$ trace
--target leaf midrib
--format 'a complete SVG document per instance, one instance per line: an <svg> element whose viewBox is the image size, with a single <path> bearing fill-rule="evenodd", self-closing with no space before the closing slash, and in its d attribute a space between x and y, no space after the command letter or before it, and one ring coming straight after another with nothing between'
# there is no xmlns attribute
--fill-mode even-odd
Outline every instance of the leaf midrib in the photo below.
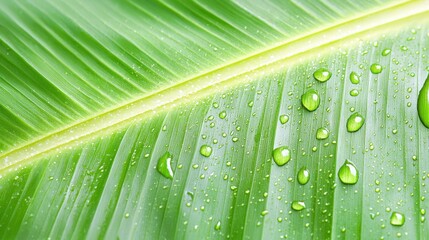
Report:
<svg viewBox="0 0 429 240"><path fill-rule="evenodd" d="M159 112L196 99L205 96L228 89L241 83L253 80L256 76L283 68L295 60L301 60L312 52L326 50L327 46L363 33L368 34L369 30L377 28L377 33L385 31L394 23L429 11L429 1L410 1L389 6L312 33L292 39L271 48L267 48L262 51L208 72L159 90L149 95L135 99L119 106L85 120L81 121L9 151L0 156L0 173L11 171L18 167L52 151L83 140L90 137L94 137L119 128L144 117L150 117ZM389 26L384 29L380 29L381 26Z"/></svg>

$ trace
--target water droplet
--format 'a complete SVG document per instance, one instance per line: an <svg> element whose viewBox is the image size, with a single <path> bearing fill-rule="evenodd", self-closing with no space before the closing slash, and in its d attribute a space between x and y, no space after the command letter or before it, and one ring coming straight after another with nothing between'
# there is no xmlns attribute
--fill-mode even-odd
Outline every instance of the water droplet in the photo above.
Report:
<svg viewBox="0 0 429 240"><path fill-rule="evenodd" d="M157 164L157 168L158 172L162 174L165 177L171 179L173 178L173 174L174 174L172 169L171 166L172 155L168 152L166 152L160 157Z"/></svg>
<svg viewBox="0 0 429 240"><path fill-rule="evenodd" d="M356 184L359 178L359 174L357 169L353 163L347 160L346 160L342 166L340 168L338 172L338 176L342 183L350 185Z"/></svg>
<svg viewBox="0 0 429 240"><path fill-rule="evenodd" d="M321 140L327 139L329 136L329 130L326 128L320 127L322 128L317 129L316 135L316 139Z"/></svg>
<svg viewBox="0 0 429 240"><path fill-rule="evenodd" d="M386 56L390 54L391 53L391 49L387 48L382 51L382 56Z"/></svg>
<svg viewBox="0 0 429 240"><path fill-rule="evenodd" d="M375 63L370 66L370 71L374 74L378 74L382 72L382 68L380 64L377 64Z"/></svg>
<svg viewBox="0 0 429 240"><path fill-rule="evenodd" d="M249 101L248 104L249 107L251 107L255 104L254 103L253 101Z"/></svg>
<svg viewBox="0 0 429 240"><path fill-rule="evenodd" d="M423 86L420 91L418 96L417 107L419 117L421 121L425 127L429 128L429 75L428 75Z"/></svg>
<svg viewBox="0 0 429 240"><path fill-rule="evenodd" d="M390 221L391 225L398 226L402 226L405 222L405 217L402 213L396 212L392 212L392 214L390 218Z"/></svg>
<svg viewBox="0 0 429 240"><path fill-rule="evenodd" d="M221 222L219 221L215 224L214 229L217 231L221 229Z"/></svg>
<svg viewBox="0 0 429 240"><path fill-rule="evenodd" d="M221 111L219 114L219 118L224 119L226 116L226 111Z"/></svg>
<svg viewBox="0 0 429 240"><path fill-rule="evenodd" d="M320 98L316 90L311 89L309 90L301 96L301 102L304 107L309 111L311 112L316 110L319 106L320 102Z"/></svg>
<svg viewBox="0 0 429 240"><path fill-rule="evenodd" d="M261 212L261 215L264 216L268 214L269 212L266 210L265 210Z"/></svg>
<svg viewBox="0 0 429 240"><path fill-rule="evenodd" d="M299 171L297 176L298 182L302 185L303 185L307 184L310 178L310 173L308 169L306 167L302 167Z"/></svg>
<svg viewBox="0 0 429 240"><path fill-rule="evenodd" d="M349 78L351 83L354 84L359 84L360 82L360 78L356 72L352 72L351 71L350 76Z"/></svg>
<svg viewBox="0 0 429 240"><path fill-rule="evenodd" d="M359 91L356 89L352 89L349 94L354 97L359 95Z"/></svg>
<svg viewBox="0 0 429 240"><path fill-rule="evenodd" d="M313 73L313 77L320 82L325 82L329 80L331 78L332 74L330 71L325 68L320 68Z"/></svg>
<svg viewBox="0 0 429 240"><path fill-rule="evenodd" d="M291 154L290 151L287 146L282 146L273 150L272 155L273 158L275 163L279 166L282 166L289 162L291 158Z"/></svg>
<svg viewBox="0 0 429 240"><path fill-rule="evenodd" d="M286 115L280 115L279 120L281 124L285 124L289 121L289 117Z"/></svg>
<svg viewBox="0 0 429 240"><path fill-rule="evenodd" d="M293 210L300 211L304 209L305 209L305 203L301 201L293 201L291 205L291 207Z"/></svg>
<svg viewBox="0 0 429 240"><path fill-rule="evenodd" d="M209 157L212 153L212 148L210 146L206 145L202 145L200 149L200 154L205 157Z"/></svg>
<svg viewBox="0 0 429 240"><path fill-rule="evenodd" d="M355 132L359 130L363 125L365 121L364 117L357 112L355 112L348 118L347 123L347 131L350 132Z"/></svg>

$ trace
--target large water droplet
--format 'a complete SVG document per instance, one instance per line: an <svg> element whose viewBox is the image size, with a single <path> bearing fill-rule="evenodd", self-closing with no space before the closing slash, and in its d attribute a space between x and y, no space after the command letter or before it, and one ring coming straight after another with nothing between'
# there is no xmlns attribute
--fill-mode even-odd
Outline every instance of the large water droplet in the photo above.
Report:
<svg viewBox="0 0 429 240"><path fill-rule="evenodd" d="M279 120L281 124L285 124L289 121L289 117L286 115L280 115Z"/></svg>
<svg viewBox="0 0 429 240"><path fill-rule="evenodd" d="M359 75L355 72L351 72L350 75L350 82L354 84L356 84L360 83L360 79Z"/></svg>
<svg viewBox="0 0 429 240"><path fill-rule="evenodd" d="M359 130L363 125L365 121L364 117L357 112L355 112L348 118L347 123L347 131L350 132L355 132Z"/></svg>
<svg viewBox="0 0 429 240"><path fill-rule="evenodd" d="M398 226L402 226L405 222L405 217L402 213L396 212L392 212L392 214L390 218L390 221L391 225Z"/></svg>
<svg viewBox="0 0 429 240"><path fill-rule="evenodd" d="M330 71L325 68L320 68L313 73L313 77L320 82L325 82L329 80L331 78L332 74Z"/></svg>
<svg viewBox="0 0 429 240"><path fill-rule="evenodd" d="M304 209L305 209L305 203L301 201L293 201L291 205L291 207L293 210L300 211Z"/></svg>
<svg viewBox="0 0 429 240"><path fill-rule="evenodd" d="M382 56L386 56L390 54L391 53L391 49L387 48L382 51Z"/></svg>
<svg viewBox="0 0 429 240"><path fill-rule="evenodd" d="M226 111L221 111L219 114L219 118L224 119L225 118L227 114L226 115Z"/></svg>
<svg viewBox="0 0 429 240"><path fill-rule="evenodd" d="M171 166L172 155L168 152L166 152L160 157L157 164L157 168L158 172L162 174L165 177L171 179L173 178L173 174L174 174L172 169Z"/></svg>
<svg viewBox="0 0 429 240"><path fill-rule="evenodd" d="M304 107L309 111L314 111L319 107L320 103L320 98L316 90L311 89L309 90L301 96L301 102Z"/></svg>
<svg viewBox="0 0 429 240"><path fill-rule="evenodd" d="M310 178L310 173L308 169L306 167L302 167L299 171L297 176L298 180L298 182L302 185L303 185L307 184Z"/></svg>
<svg viewBox="0 0 429 240"><path fill-rule="evenodd" d="M275 163L279 166L282 166L289 162L291 158L291 154L290 151L287 146L282 146L273 150L272 155L273 158Z"/></svg>
<svg viewBox="0 0 429 240"><path fill-rule="evenodd" d="M321 140L323 140L329 137L329 130L326 128L322 128L324 127L317 129L316 135L316 139Z"/></svg>
<svg viewBox="0 0 429 240"><path fill-rule="evenodd" d="M354 97L359 95L359 91L356 89L352 89L349 94Z"/></svg>
<svg viewBox="0 0 429 240"><path fill-rule="evenodd" d="M380 64L377 64L375 63L370 66L370 71L374 74L378 74L382 72L382 68Z"/></svg>
<svg viewBox="0 0 429 240"><path fill-rule="evenodd" d="M342 183L351 185L356 184L359 178L359 174L357 169L353 163L347 160L346 160L342 166L340 168L338 172L338 176Z"/></svg>
<svg viewBox="0 0 429 240"><path fill-rule="evenodd" d="M429 128L429 74L423 86L420 91L418 96L417 107L419 117L421 121L425 127Z"/></svg>
<svg viewBox="0 0 429 240"><path fill-rule="evenodd" d="M212 153L212 148L210 146L206 145L202 145L200 149L200 154L204 156L205 157L209 157Z"/></svg>

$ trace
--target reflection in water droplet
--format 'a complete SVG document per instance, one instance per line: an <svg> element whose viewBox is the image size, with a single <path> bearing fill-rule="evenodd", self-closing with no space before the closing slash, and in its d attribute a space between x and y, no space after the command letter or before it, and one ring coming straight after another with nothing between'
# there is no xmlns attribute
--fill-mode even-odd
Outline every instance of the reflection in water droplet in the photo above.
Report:
<svg viewBox="0 0 429 240"><path fill-rule="evenodd" d="M303 167L299 170L298 174L297 179L298 177L298 182L302 185L303 185L307 184L310 178L310 174L309 170L305 167Z"/></svg>
<svg viewBox="0 0 429 240"><path fill-rule="evenodd" d="M332 74L330 71L325 68L320 68L313 73L313 77L320 82L325 82L329 80L331 78Z"/></svg>
<svg viewBox="0 0 429 240"><path fill-rule="evenodd" d="M405 217L402 213L396 212L392 212L392 214L390 218L390 221L391 225L396 226L402 226L405 222Z"/></svg>
<svg viewBox="0 0 429 240"><path fill-rule="evenodd" d="M338 172L338 176L342 183L350 185L356 184L357 183L359 178L359 174L357 169L353 163L347 160L346 160L342 166L340 168Z"/></svg>
<svg viewBox="0 0 429 240"><path fill-rule="evenodd" d="M210 146L206 145L202 145L200 149L200 153L202 156L209 157L212 153L212 148Z"/></svg>
<svg viewBox="0 0 429 240"><path fill-rule="evenodd" d="M425 127L429 128L429 75L428 75L423 86L420 91L418 96L417 107L419 117L421 121Z"/></svg>
<svg viewBox="0 0 429 240"><path fill-rule="evenodd" d="M219 114L219 118L224 119L225 118L227 114L226 115L226 111L221 111Z"/></svg>
<svg viewBox="0 0 429 240"><path fill-rule="evenodd" d="M351 71L350 76L349 78L351 83L354 84L359 84L360 82L360 78L356 72L352 72Z"/></svg>
<svg viewBox="0 0 429 240"><path fill-rule="evenodd" d="M391 49L387 48L382 51L382 56L386 56L390 54L391 53Z"/></svg>
<svg viewBox="0 0 429 240"><path fill-rule="evenodd" d="M289 162L291 158L291 154L290 151L287 146L282 146L273 150L272 155L273 158L275 163L279 166L282 166Z"/></svg>
<svg viewBox="0 0 429 240"><path fill-rule="evenodd" d="M289 121L289 117L286 115L280 115L279 120L281 124L285 124Z"/></svg>
<svg viewBox="0 0 429 240"><path fill-rule="evenodd" d="M291 205L291 208L296 211L300 211L304 209L305 209L305 203L301 201L293 201Z"/></svg>
<svg viewBox="0 0 429 240"><path fill-rule="evenodd" d="M323 140L329 137L329 130L326 128L322 128L324 127L317 129L316 135L316 139L321 140Z"/></svg>
<svg viewBox="0 0 429 240"><path fill-rule="evenodd" d="M304 107L309 111L314 111L319 107L320 103L320 98L316 90L311 89L309 90L301 96L301 102Z"/></svg>
<svg viewBox="0 0 429 240"><path fill-rule="evenodd" d="M157 168L158 172L162 174L165 177L171 179L173 178L173 174L174 174L172 169L171 166L172 155L168 152L166 152L160 157L157 164Z"/></svg>
<svg viewBox="0 0 429 240"><path fill-rule="evenodd" d="M382 68L380 64L377 64L375 63L370 66L370 71L374 74L378 74L382 72Z"/></svg>
<svg viewBox="0 0 429 240"><path fill-rule="evenodd" d="M355 112L348 118L347 123L347 131L350 132L355 132L359 130L363 125L365 121L364 117L357 112Z"/></svg>

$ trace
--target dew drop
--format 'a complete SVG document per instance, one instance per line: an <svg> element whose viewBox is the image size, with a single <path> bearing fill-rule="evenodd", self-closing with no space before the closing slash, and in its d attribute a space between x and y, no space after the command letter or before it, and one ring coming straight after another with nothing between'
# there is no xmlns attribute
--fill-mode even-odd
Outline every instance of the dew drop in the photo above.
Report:
<svg viewBox="0 0 429 240"><path fill-rule="evenodd" d="M370 66L370 71L374 74L378 74L382 72L382 68L380 64L377 64L375 63Z"/></svg>
<svg viewBox="0 0 429 240"><path fill-rule="evenodd" d="M356 72L352 72L351 71L350 76L349 78L351 83L354 84L359 84L360 82L360 78Z"/></svg>
<svg viewBox="0 0 429 240"><path fill-rule="evenodd" d="M219 114L219 118L224 119L225 118L227 114L226 115L226 111L221 111Z"/></svg>
<svg viewBox="0 0 429 240"><path fill-rule="evenodd" d="M218 231L221 229L221 222L219 221L215 224L214 228L217 232Z"/></svg>
<svg viewBox="0 0 429 240"><path fill-rule="evenodd" d="M313 77L320 82L325 82L329 80L331 78L332 74L330 71L325 68L320 68L313 73Z"/></svg>
<svg viewBox="0 0 429 240"><path fill-rule="evenodd" d="M316 110L319 106L320 102L320 98L316 90L311 89L309 90L301 96L301 102L304 107L309 111L311 112Z"/></svg>
<svg viewBox="0 0 429 240"><path fill-rule="evenodd" d="M391 53L391 49L387 48L383 50L381 54L383 55L381 56L386 56L390 54Z"/></svg>
<svg viewBox="0 0 429 240"><path fill-rule="evenodd" d="M417 107L419 117L421 121L425 127L429 128L429 75L428 75L423 86L420 91L418 96Z"/></svg>
<svg viewBox="0 0 429 240"><path fill-rule="evenodd" d="M354 97L359 95L359 91L356 89L352 89L349 94Z"/></svg>
<svg viewBox="0 0 429 240"><path fill-rule="evenodd" d="M301 201L293 201L291 205L291 208L296 211L300 211L304 209L305 209L305 203Z"/></svg>
<svg viewBox="0 0 429 240"><path fill-rule="evenodd" d="M286 115L280 115L279 120L281 124L285 124L289 121L289 117Z"/></svg>
<svg viewBox="0 0 429 240"><path fill-rule="evenodd" d="M338 172L338 176L342 183L350 185L352 185L356 184L359 178L359 174L357 169L353 163L347 160L346 160L342 166L340 168Z"/></svg>
<svg viewBox="0 0 429 240"><path fill-rule="evenodd" d="M298 182L302 185L303 185L307 184L310 178L310 173L308 169L306 167L302 167L299 171L297 176Z"/></svg>
<svg viewBox="0 0 429 240"><path fill-rule="evenodd" d="M391 225L396 226L402 226L405 222L405 217L402 213L396 212L392 212L392 214L390 218L390 221Z"/></svg>
<svg viewBox="0 0 429 240"><path fill-rule="evenodd" d="M200 149L200 154L205 157L209 157L212 153L212 148L210 146L206 145L202 145Z"/></svg>
<svg viewBox="0 0 429 240"><path fill-rule="evenodd" d="M160 157L157 164L157 168L158 172L162 174L165 177L171 179L173 178L173 171L171 167L171 165L172 155L168 152L166 152Z"/></svg>
<svg viewBox="0 0 429 240"><path fill-rule="evenodd" d="M356 112L355 112L348 118L347 123L347 131L350 132L355 132L359 130L363 125L365 121L364 117L358 113Z"/></svg>
<svg viewBox="0 0 429 240"><path fill-rule="evenodd" d="M329 130L326 128L320 127L322 128L317 129L316 135L316 139L321 140L327 139L329 136Z"/></svg>
<svg viewBox="0 0 429 240"><path fill-rule="evenodd" d="M282 166L289 162L291 158L291 154L290 151L287 146L282 146L273 150L272 155L273 158L275 163L279 166Z"/></svg>

